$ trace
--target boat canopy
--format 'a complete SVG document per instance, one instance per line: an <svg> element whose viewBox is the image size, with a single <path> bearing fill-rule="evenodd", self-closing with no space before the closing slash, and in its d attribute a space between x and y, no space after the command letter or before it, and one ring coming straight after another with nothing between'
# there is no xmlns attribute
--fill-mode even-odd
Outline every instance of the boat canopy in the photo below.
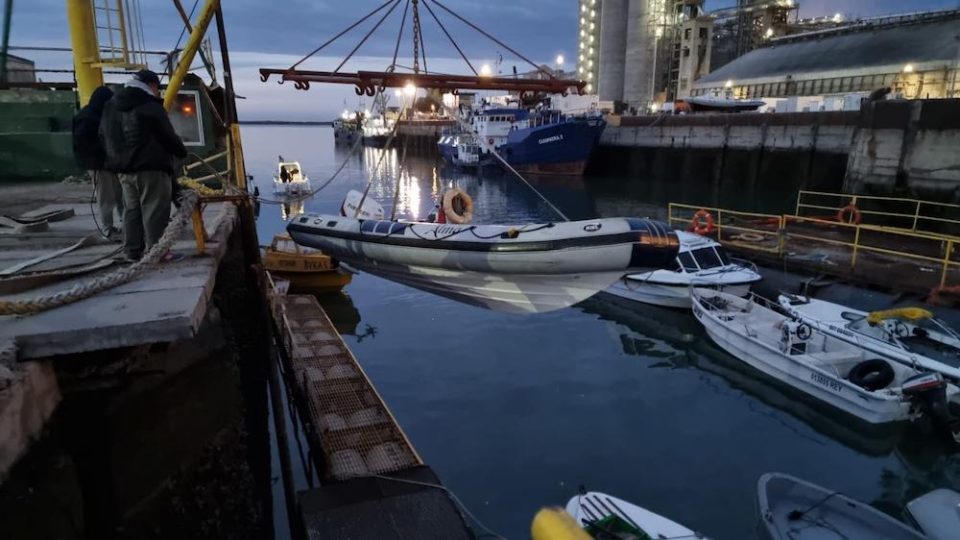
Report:
<svg viewBox="0 0 960 540"><path fill-rule="evenodd" d="M933 314L929 311L921 308L911 307L899 308L887 310L883 310L871 312L867 317L868 323L872 325L880 324L883 320L895 319L912 320L910 321L929 319L933 319Z"/></svg>

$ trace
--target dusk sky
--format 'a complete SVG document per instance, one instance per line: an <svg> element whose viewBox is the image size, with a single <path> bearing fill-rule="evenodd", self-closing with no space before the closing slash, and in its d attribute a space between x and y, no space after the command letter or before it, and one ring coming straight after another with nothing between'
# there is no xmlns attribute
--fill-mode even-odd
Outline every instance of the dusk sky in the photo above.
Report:
<svg viewBox="0 0 960 540"><path fill-rule="evenodd" d="M286 67L383 2L379 0L320 1L314 0L223 0L223 6L237 93L248 98L238 104L243 119L331 119L346 107L355 108L360 104L351 86L315 86L309 91L296 91L290 84L279 86L273 80L261 84L256 70L260 67ZM441 0L444 4L536 62L550 64L559 53L572 60L577 46L577 0ZM69 46L69 37L63 0L33 0L14 2L11 46ZM801 17L829 15L839 12L851 18L916 11L960 8L960 0L799 0ZM499 52L504 56L501 71L525 70L525 64L460 22L433 2L429 4L475 65L495 62ZM140 0L148 50L169 50L174 48L182 26L172 2L161 0ZM403 7L402 3L342 70L383 70L391 60ZM467 69L425 8L420 10L429 70L464 73ZM332 70L366 33L359 28L347 34L302 67L307 69ZM63 68L69 65L70 57L16 50L12 53L36 60L38 68ZM398 64L409 66L412 53L408 18ZM735 0L708 0L707 10L735 4ZM372 27L379 14L360 27L366 29ZM39 74L42 79L54 80L57 75ZM194 2L182 0L188 11ZM154 58L151 68L162 69Z"/></svg>

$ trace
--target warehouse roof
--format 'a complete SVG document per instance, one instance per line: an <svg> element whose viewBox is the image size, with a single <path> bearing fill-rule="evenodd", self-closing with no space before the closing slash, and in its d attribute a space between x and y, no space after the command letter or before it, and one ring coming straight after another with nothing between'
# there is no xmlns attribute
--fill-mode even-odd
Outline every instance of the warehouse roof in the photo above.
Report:
<svg viewBox="0 0 960 540"><path fill-rule="evenodd" d="M951 65L956 63L960 54L960 9L908 18L900 18L894 22L860 23L854 26L781 38L764 47L752 51L696 81L695 87L710 87L728 80L736 81L784 77L791 74L796 78L805 74L854 70L935 62Z"/></svg>

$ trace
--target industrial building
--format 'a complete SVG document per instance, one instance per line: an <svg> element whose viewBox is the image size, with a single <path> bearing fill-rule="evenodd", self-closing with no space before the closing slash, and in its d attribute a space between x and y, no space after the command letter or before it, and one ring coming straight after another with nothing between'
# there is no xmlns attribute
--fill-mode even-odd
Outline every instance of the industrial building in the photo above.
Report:
<svg viewBox="0 0 960 540"><path fill-rule="evenodd" d="M809 96L830 97L865 95L882 88L889 88L894 96L907 99L960 97L960 77L957 72L960 61L960 9L862 20L834 28L770 39L767 43L694 82L692 95L716 95L740 98L785 98Z"/></svg>
<svg viewBox="0 0 960 540"><path fill-rule="evenodd" d="M735 6L705 12L703 0L579 0L579 15L577 76L588 82L587 91L598 94L600 100L620 103L619 109L646 110L691 94L694 82L718 67L778 37L834 27L843 23L842 15L812 19L799 19L798 4L793 0L736 0Z"/></svg>

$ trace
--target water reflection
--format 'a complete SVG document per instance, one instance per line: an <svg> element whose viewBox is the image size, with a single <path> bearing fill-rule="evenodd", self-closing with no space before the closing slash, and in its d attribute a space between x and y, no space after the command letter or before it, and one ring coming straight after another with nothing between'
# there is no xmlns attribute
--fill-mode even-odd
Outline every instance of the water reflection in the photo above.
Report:
<svg viewBox="0 0 960 540"><path fill-rule="evenodd" d="M651 367L694 368L722 377L733 388L745 392L743 399L754 399L802 421L818 432L864 454L875 456L887 455L900 445L910 449L910 441L919 436L926 440L930 437L920 426L904 426L880 428L847 417L798 391L751 368L719 348L710 341L702 327L689 312L643 305L601 293L576 307L625 327L632 332L620 332L619 337L623 352L629 355L663 359ZM680 353L670 354L658 349L657 345L664 341ZM714 391L723 392L730 391L714 386Z"/></svg>
<svg viewBox="0 0 960 540"><path fill-rule="evenodd" d="M295 199L280 203L281 217L282 221L288 221L292 216L304 213L304 201L299 199Z"/></svg>

